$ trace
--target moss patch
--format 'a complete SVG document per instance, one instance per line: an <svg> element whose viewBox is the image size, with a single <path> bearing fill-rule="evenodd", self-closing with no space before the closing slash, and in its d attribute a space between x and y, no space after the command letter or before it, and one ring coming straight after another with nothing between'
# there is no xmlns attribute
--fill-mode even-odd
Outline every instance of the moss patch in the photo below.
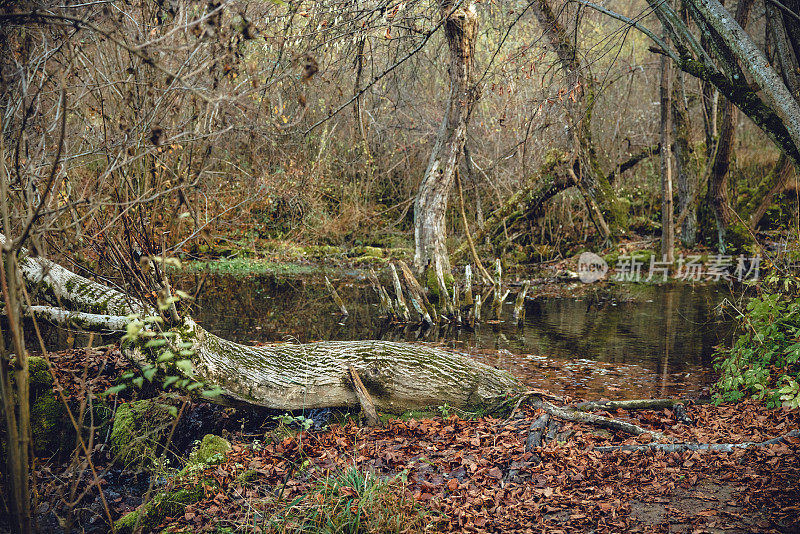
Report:
<svg viewBox="0 0 800 534"><path fill-rule="evenodd" d="M127 514L115 522L115 531L119 534L132 534L137 523L143 532L152 532L167 517L174 517L183 513L187 505L197 502L204 497L204 489L200 483L187 488L182 488L176 491L161 493L155 496L153 500L134 511Z"/></svg>
<svg viewBox="0 0 800 534"><path fill-rule="evenodd" d="M228 452L231 448L231 444L223 438L212 434L206 434L203 438L198 450L191 455L189 461L189 465L194 465L203 464L210 465L213 463L218 463L224 458L224 454Z"/></svg>
<svg viewBox="0 0 800 534"><path fill-rule="evenodd" d="M109 441L113 452L118 462L130 469L139 470L152 470L154 460L158 455L159 444L173 419L165 407L149 400L143 400L120 405L117 409Z"/></svg>
<svg viewBox="0 0 800 534"><path fill-rule="evenodd" d="M216 487L216 482L212 479L204 479L201 483L197 483L172 491L159 493L149 502L119 519L115 524L115 529L118 534L129 534L133 532L137 524L143 528L142 532L151 532L156 527L161 524L166 517L173 517L183 514L187 506L201 500L204 496L203 484ZM186 467L179 473L178 478L196 470L201 470L207 467L224 461L226 452L231 449L230 443L225 439L215 435L209 434L204 437L198 450L192 454Z"/></svg>
<svg viewBox="0 0 800 534"><path fill-rule="evenodd" d="M42 357L29 357L28 361L29 371L29 399L34 455L42 457L48 457L60 452L65 445L72 442L73 430L67 419L65 407L52 390L53 380L48 368L47 362ZM6 454L4 435L0 440L0 453Z"/></svg>
<svg viewBox="0 0 800 534"><path fill-rule="evenodd" d="M377 247L367 246L354 247L349 255L354 256L362 256L377 258L384 258L384 253L383 249Z"/></svg>

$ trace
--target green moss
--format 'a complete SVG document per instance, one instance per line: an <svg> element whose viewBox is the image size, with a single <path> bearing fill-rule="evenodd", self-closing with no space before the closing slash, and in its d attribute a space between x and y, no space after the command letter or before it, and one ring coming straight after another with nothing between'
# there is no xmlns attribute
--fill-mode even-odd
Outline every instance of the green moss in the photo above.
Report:
<svg viewBox="0 0 800 534"><path fill-rule="evenodd" d="M320 272L320 268L316 265L269 261L260 259L240 258L232 258L209 261L193 261L184 263L184 270L190 272L209 272L213 274L221 274L235 276L247 276L255 274L273 274L277 276L314 274Z"/></svg>
<svg viewBox="0 0 800 534"><path fill-rule="evenodd" d="M202 484L197 484L187 488L182 488L173 492L161 493L155 496L153 500L134 511L127 514L115 522L115 530L117 534L132 534L138 522L142 532L152 532L167 517L173 517L183 514L187 505L195 503L202 499L204 495L204 490Z"/></svg>
<svg viewBox="0 0 800 534"><path fill-rule="evenodd" d="M742 224L739 222L732 224L726 229L725 236L727 248L726 254L736 254L748 252L754 242L751 234L748 229Z"/></svg>
<svg viewBox="0 0 800 534"><path fill-rule="evenodd" d="M328 245L311 245L303 248L304 253L308 256L317 258L327 256L332 256L339 255L343 254L343 250L340 247Z"/></svg>
<svg viewBox="0 0 800 534"><path fill-rule="evenodd" d="M630 223L629 216L631 205L631 201L624 197L618 197L610 202L610 211L612 212L614 221L617 229L623 233L628 229Z"/></svg>
<svg viewBox="0 0 800 534"><path fill-rule="evenodd" d="M50 374L47 363L42 357L29 357L28 361L29 369L29 382L31 389L48 389L52 387L53 383L52 375Z"/></svg>
<svg viewBox="0 0 800 534"><path fill-rule="evenodd" d="M349 255L354 256L363 256L375 258L384 258L384 253L383 249L377 247L367 246L354 247Z"/></svg>
<svg viewBox="0 0 800 534"><path fill-rule="evenodd" d="M72 429L67 421L65 407L52 390L53 380L46 361L39 357L28 357L29 376L31 428L33 441L33 451L36 456L48 457L59 452L64 444L71 442ZM4 444L1 451L5 453Z"/></svg>
<svg viewBox="0 0 800 534"><path fill-rule="evenodd" d="M356 264L373 265L382 265L386 263L387 259L381 257L367 256L361 256L352 259L351 261Z"/></svg>
<svg viewBox="0 0 800 534"><path fill-rule="evenodd" d="M228 452L231 448L231 444L223 438L212 434L206 434L203 438L198 450L191 455L189 461L189 465L195 465L202 464L211 465L216 455L221 455L224 460L224 454Z"/></svg>
<svg viewBox="0 0 800 534"><path fill-rule="evenodd" d="M183 487L174 491L159 493L151 501L119 519L115 524L117 534L131 534L138 520L144 532L149 532L162 523L166 517L175 517L183 514L187 506L197 502L203 498L204 494L203 485L217 486L213 479L205 479L201 482L194 483L187 487ZM208 433L203 439L197 451L192 454L186 467L178 474L178 478L196 469L204 469L210 465L214 465L223 461L225 453L231 449L230 443L226 439Z"/></svg>
<svg viewBox="0 0 800 534"><path fill-rule="evenodd" d="M241 483L249 483L255 480L258 476L258 472L254 469L250 469L243 472L237 476L237 481Z"/></svg>
<svg viewBox="0 0 800 534"><path fill-rule="evenodd" d="M400 419L404 421L415 419L417 420L422 419L430 419L436 417L440 415L438 411L428 410L409 410L400 414Z"/></svg>
<svg viewBox="0 0 800 534"><path fill-rule="evenodd" d="M128 468L148 470L154 468L153 461L158 455L159 443L164 436L172 419L165 407L149 400L143 400L120 405L117 409L109 441L116 460Z"/></svg>
<svg viewBox="0 0 800 534"><path fill-rule="evenodd" d="M66 426L63 425L65 412L63 404L51 393L38 396L31 404L31 427L34 453L38 456L49 456L58 451L64 441L63 430Z"/></svg>

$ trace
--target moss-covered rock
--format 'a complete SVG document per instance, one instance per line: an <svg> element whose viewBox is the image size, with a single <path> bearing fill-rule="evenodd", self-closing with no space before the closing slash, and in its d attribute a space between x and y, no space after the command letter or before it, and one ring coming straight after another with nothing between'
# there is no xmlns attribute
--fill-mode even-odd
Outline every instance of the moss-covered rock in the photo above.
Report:
<svg viewBox="0 0 800 534"><path fill-rule="evenodd" d="M231 448L231 444L224 438L212 434L208 434L204 436L198 449L191 454L188 463L190 465L197 465L201 464L210 465L218 463L224 460L224 456Z"/></svg>
<svg viewBox="0 0 800 534"><path fill-rule="evenodd" d="M116 460L128 469L148 471L154 467L154 459L158 457L160 443L165 436L172 421L172 417L166 407L151 400L143 400L120 405L117 409L109 441Z"/></svg>
<svg viewBox="0 0 800 534"><path fill-rule="evenodd" d="M33 446L33 451L36 456L48 457L61 452L65 445L73 443L74 432L66 416L66 410L63 404L53 391L53 380L48 368L47 362L42 357L29 357L28 361L29 369L29 400ZM4 432L0 437L0 455L5 456L7 452Z"/></svg>
<svg viewBox="0 0 800 534"><path fill-rule="evenodd" d="M143 533L152 532L167 517L173 517L183 514L187 506L197 502L203 498L204 490L202 483L170 492L161 493L157 495L148 503L136 510L127 514L115 522L115 530L117 534L132 534L137 525L141 528Z"/></svg>
<svg viewBox="0 0 800 534"><path fill-rule="evenodd" d="M53 380L46 361L39 357L29 357L29 375L31 426L34 452L37 456L50 456L59 451L68 440L68 436L73 435L71 428L67 423L66 410L63 404L56 396L52 389L53 385Z"/></svg>
<svg viewBox="0 0 800 534"><path fill-rule="evenodd" d="M204 496L204 485L216 486L216 482L212 479L204 479L198 483L190 484L171 491L159 493L149 502L119 519L115 524L115 531L119 534L132 534L138 523L144 533L152 532L167 517L173 517L183 514L187 506L201 500ZM231 449L230 442L216 435L208 434L203 439L198 449L191 454L186 467L178 474L177 479L188 476L190 473L224 461L226 452Z"/></svg>

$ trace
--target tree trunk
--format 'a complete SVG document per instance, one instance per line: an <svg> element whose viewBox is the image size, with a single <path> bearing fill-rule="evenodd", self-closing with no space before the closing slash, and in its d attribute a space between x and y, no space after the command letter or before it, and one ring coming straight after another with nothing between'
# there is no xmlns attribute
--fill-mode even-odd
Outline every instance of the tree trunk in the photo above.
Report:
<svg viewBox="0 0 800 534"><path fill-rule="evenodd" d="M462 354L428 346L382 341L337 341L300 344L282 344L255 347L237 344L210 333L186 317L183 323L171 330L177 334L173 344L192 343L194 378L220 386L225 393L213 400L222 404L255 406L278 410L287 410L360 405L349 378L349 366L356 370L378 409L395 412L447 403L455 407L499 407L511 396L521 391L521 384L509 373L478 362ZM76 274L44 258L25 256L20 261L21 271L30 290L50 302L70 303L75 313L59 313L39 306L31 311L58 323L63 317L80 320L83 327L118 330L128 323L123 316L132 313L153 313L152 307L130 299L122 293ZM152 362L152 356L138 347L124 347L127 355L138 363ZM102 314L85 311L103 309ZM5 241L0 234L0 245Z"/></svg>
<svg viewBox="0 0 800 534"><path fill-rule="evenodd" d="M743 210L745 214L749 214L749 219L748 228L752 233L756 231L761 220L764 216L778 194L785 188L791 174L792 166L786 155L782 153L778 161L772 171L767 175L763 179L756 190L751 202L747 204Z"/></svg>
<svg viewBox="0 0 800 534"><path fill-rule="evenodd" d="M662 55L661 60L660 99L661 117L660 124L661 140L661 175L662 197L662 226L661 249L662 258L669 263L674 262L673 192L672 163L670 151L671 144L670 133L670 114L671 110L670 95L670 65L666 57Z"/></svg>
<svg viewBox="0 0 800 534"><path fill-rule="evenodd" d="M711 163L712 169L709 179L709 184L707 196L707 200L714 216L717 235L717 248L720 253L724 253L726 249L726 232L731 220L728 190L730 162L733 150L733 144L735 137L737 118L737 109L729 100L725 99L722 105L722 117L720 134L717 141L718 147L716 151L716 156Z"/></svg>
<svg viewBox="0 0 800 534"><path fill-rule="evenodd" d="M454 0L440 0L441 16L446 17L445 34L450 52L450 90L446 112L440 127L427 168L414 203L415 239L415 267L421 272L428 263L432 265L440 264L445 273L450 271L450 264L446 248L446 229L445 216L448 199L463 150L472 109L477 98L476 90L473 85L473 69L475 41L478 23L474 3L469 2L454 8Z"/></svg>
<svg viewBox="0 0 800 534"><path fill-rule="evenodd" d="M688 210L680 229L680 239L683 245L690 248L696 246L697 218L696 207L693 202L695 191L699 187L696 169L691 160L690 124L688 111L685 101L685 82L683 73L677 73L673 86L673 91L671 104L672 112L673 147L675 163L675 171L674 175L678 193L678 213Z"/></svg>
<svg viewBox="0 0 800 534"><path fill-rule="evenodd" d="M708 202L711 207L714 216L717 233L717 248L720 253L725 253L727 247L726 240L726 233L732 217L728 191L729 187L729 172L738 120L738 109L726 98L722 107L722 119L716 155L712 164L712 171L709 179ZM746 28L751 8L755 0L740 0L736 10L735 19L742 29Z"/></svg>
<svg viewBox="0 0 800 534"><path fill-rule="evenodd" d="M622 212L611 184L601 167L593 140L592 129L592 120L596 96L592 76L584 74L575 46L547 0L535 0L530 6L544 32L551 48L556 54L565 74L567 86L566 107L573 148L580 163L576 171L577 185L587 204L587 208L594 223L604 238L609 239L613 233L624 231L628 214Z"/></svg>
<svg viewBox="0 0 800 534"><path fill-rule="evenodd" d="M724 59L730 63L738 61L746 74L764 94L766 101L785 129L785 134L773 128L764 130L774 138L781 148L799 164L798 153L800 149L800 106L779 76L771 66L764 55L738 22L734 20L718 0L693 0L692 4L699 12L705 22L719 34L720 39L724 42L731 57ZM746 110L752 113L760 110L760 106L745 101L751 97L743 91L741 97ZM763 127L763 123L754 116L754 121ZM751 5L753 0L747 0ZM682 67L690 66L684 63Z"/></svg>

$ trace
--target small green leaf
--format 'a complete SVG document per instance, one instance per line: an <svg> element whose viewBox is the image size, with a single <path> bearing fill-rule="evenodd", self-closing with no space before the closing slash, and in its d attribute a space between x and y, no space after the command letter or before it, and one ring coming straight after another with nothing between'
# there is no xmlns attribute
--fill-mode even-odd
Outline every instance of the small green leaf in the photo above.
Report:
<svg viewBox="0 0 800 534"><path fill-rule="evenodd" d="M117 394L122 391L126 389L128 387L124 384L120 384L108 388L105 392L104 395L108 396Z"/></svg>
<svg viewBox="0 0 800 534"><path fill-rule="evenodd" d="M145 343L144 347L146 348L150 348L162 346L168 343L166 339L153 339Z"/></svg>
<svg viewBox="0 0 800 534"><path fill-rule="evenodd" d="M152 367L143 371L143 377L149 381L147 382L151 382L157 371L157 367Z"/></svg>
<svg viewBox="0 0 800 534"><path fill-rule="evenodd" d="M144 382L144 378L142 377L138 377L134 379L133 378L132 383L141 389L143 385Z"/></svg>
<svg viewBox="0 0 800 534"><path fill-rule="evenodd" d="M163 384L163 388L165 389L179 380L179 376L169 376L164 380Z"/></svg>
<svg viewBox="0 0 800 534"><path fill-rule="evenodd" d="M181 360L177 360L175 364L176 368L186 374L192 374L193 368L191 361L186 359Z"/></svg>

